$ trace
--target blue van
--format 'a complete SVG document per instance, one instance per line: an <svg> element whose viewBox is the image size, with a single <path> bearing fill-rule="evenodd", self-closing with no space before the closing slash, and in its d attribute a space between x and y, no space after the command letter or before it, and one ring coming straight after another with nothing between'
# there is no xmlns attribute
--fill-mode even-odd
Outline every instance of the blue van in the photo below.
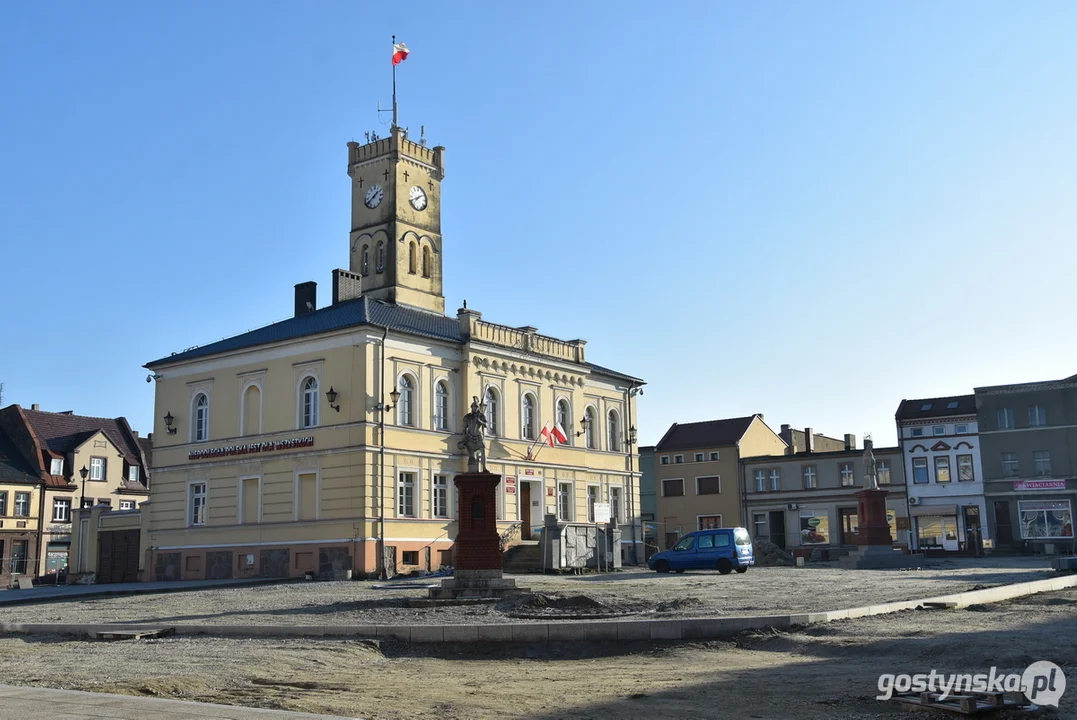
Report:
<svg viewBox="0 0 1077 720"><path fill-rule="evenodd" d="M685 535L671 549L657 553L648 560L649 568L660 573L667 573L671 570L681 572L691 569L716 569L723 575L735 570L739 573L743 573L754 564L753 546L749 534L745 528L722 528L691 532Z"/></svg>

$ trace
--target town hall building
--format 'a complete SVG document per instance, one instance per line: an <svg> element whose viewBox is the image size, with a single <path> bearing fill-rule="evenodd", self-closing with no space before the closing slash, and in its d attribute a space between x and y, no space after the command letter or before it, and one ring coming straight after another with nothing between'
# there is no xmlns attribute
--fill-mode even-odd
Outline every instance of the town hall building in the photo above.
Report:
<svg viewBox="0 0 1077 720"><path fill-rule="evenodd" d="M466 305L447 317L442 289L443 252L440 197L445 149L411 141L400 126L386 138L348 145L348 173L352 189L348 270L333 270L329 302L321 307L315 282L296 285L294 318L147 363L156 381L152 494L143 511L150 542L143 579L203 578L397 572L451 565L455 524L453 475L467 469L460 422L475 397L486 406L488 470L501 474L497 508L498 530L511 541L536 541L547 515L562 523L595 523L595 505L609 503L613 521L620 526L622 558L630 563L643 558L634 420L641 379L588 362L583 340L563 340L540 334L535 327L511 327L491 322ZM561 425L566 442L544 443L543 429Z"/></svg>

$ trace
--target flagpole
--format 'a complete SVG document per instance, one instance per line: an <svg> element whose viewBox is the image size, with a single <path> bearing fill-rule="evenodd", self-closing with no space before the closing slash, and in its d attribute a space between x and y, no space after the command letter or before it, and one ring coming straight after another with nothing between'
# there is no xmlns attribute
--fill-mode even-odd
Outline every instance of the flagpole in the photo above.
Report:
<svg viewBox="0 0 1077 720"><path fill-rule="evenodd" d="M397 102L396 79L396 63L394 62L392 66L393 82L392 107L392 127L395 128L398 126L398 109ZM395 55L395 34L392 37L392 50Z"/></svg>

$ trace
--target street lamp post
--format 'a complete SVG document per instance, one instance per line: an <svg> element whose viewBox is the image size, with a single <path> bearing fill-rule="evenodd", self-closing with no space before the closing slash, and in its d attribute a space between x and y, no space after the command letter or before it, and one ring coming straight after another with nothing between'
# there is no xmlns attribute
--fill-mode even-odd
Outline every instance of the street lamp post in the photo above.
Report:
<svg viewBox="0 0 1077 720"><path fill-rule="evenodd" d="M79 472L81 478L82 484L81 496L80 501L80 510L85 507L85 485L87 477L89 472L86 466L83 466Z"/></svg>

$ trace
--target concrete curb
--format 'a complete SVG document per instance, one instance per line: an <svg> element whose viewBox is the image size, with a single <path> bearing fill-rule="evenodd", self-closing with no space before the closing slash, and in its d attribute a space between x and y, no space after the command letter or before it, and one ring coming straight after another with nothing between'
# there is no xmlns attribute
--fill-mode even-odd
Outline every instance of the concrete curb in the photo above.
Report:
<svg viewBox="0 0 1077 720"><path fill-rule="evenodd" d="M15 595L0 597L0 612L5 607L12 606L122 596L148 594L176 593L271 584L280 584L298 582L303 580L294 578L245 578L240 579L213 581L209 583L197 585L182 585L178 583L173 587L157 583L145 588L131 587L128 583L121 589L109 589L108 584L80 586L96 588L93 590L84 592L45 594L28 594L48 590L50 586L40 586L27 591L14 590L4 591ZM25 593L22 597L17 593Z"/></svg>
<svg viewBox="0 0 1077 720"><path fill-rule="evenodd" d="M770 628L786 630L796 626L898 612L917 608L927 603L953 603L956 608L1002 601L1029 595L1077 587L1077 575L1000 586L961 593L840 610L778 615L621 621L563 621L548 623L477 625L368 625L274 626L147 623L127 624L84 624L0 623L0 633L83 635L106 632L175 628L175 635L233 637L339 637L373 639L392 639L410 643L439 643L502 642L535 643L583 641L625 642L658 640L683 641L729 638L744 630Z"/></svg>

